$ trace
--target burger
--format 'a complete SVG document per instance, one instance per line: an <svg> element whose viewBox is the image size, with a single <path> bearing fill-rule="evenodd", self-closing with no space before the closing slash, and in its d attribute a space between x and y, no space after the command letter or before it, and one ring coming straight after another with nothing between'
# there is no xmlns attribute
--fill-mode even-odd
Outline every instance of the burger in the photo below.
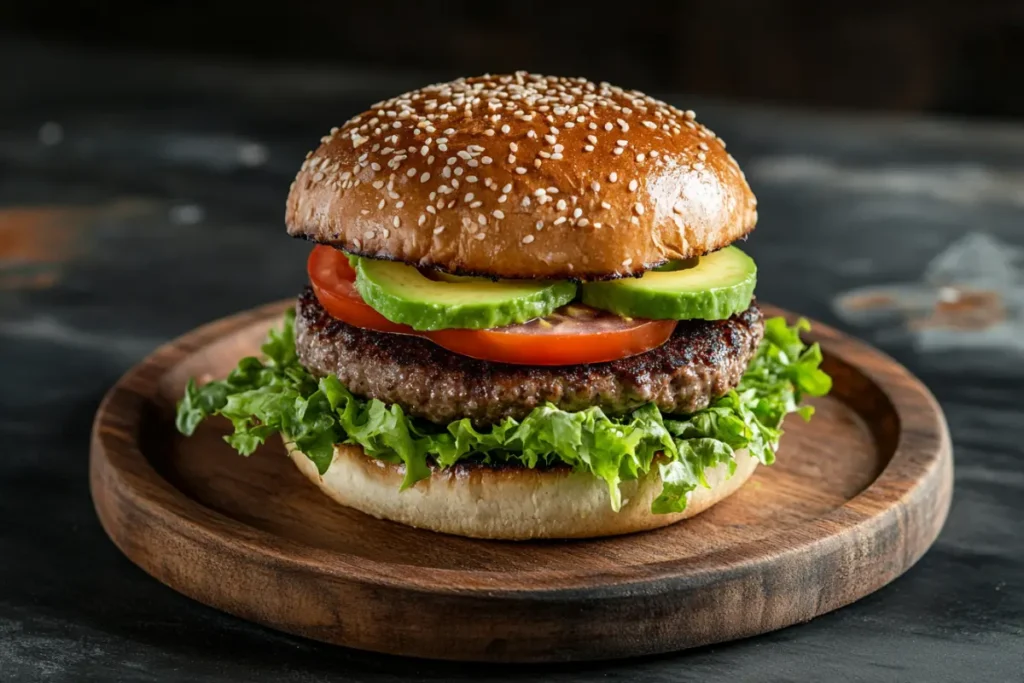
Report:
<svg viewBox="0 0 1024 683"><path fill-rule="evenodd" d="M449 534L496 539L597 537L661 527L699 513L737 491L760 465L772 464L786 414L812 415L804 397L822 395L831 388L819 347L800 340L807 323L764 318L754 297L756 265L734 242L747 238L757 223L757 201L725 143L688 112L634 90L577 79L519 73L468 78L436 84L382 101L330 132L302 164L288 195L285 216L288 234L314 242L308 261L309 284L255 357L243 358L226 378L188 387L177 408L177 429L188 436L207 416L227 417L233 428L225 440L244 456L279 434L297 468L334 501L380 518Z"/></svg>

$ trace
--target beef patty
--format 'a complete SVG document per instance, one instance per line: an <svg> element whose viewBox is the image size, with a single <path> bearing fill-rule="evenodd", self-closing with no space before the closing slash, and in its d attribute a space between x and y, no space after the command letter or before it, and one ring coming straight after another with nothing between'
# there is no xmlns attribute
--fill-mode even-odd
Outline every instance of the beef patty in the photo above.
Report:
<svg viewBox="0 0 1024 683"><path fill-rule="evenodd" d="M564 410L575 411L597 405L609 415L625 413L651 401L665 414L686 414L703 408L737 384L763 338L763 315L754 301L747 310L728 319L716 321L681 321L668 341L657 349L612 362L556 367L511 365L477 360L453 353L421 337L377 332L351 326L328 315L308 286L299 298L296 319L296 343L300 362L315 375L333 374L356 395L398 404L409 414L443 424L468 416L476 426L494 423L508 416L521 419L537 406L549 402Z"/></svg>

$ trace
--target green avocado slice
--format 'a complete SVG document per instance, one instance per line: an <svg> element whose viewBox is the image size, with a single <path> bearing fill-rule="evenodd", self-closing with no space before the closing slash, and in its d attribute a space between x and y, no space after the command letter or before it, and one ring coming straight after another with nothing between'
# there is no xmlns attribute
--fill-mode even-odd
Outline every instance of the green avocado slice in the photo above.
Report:
<svg viewBox="0 0 1024 683"><path fill-rule="evenodd" d="M459 277L456 281L436 280L426 277L415 267L402 263L363 258L359 258L355 268L357 276L355 286L366 303L393 322L409 325L415 330L426 331L446 329L490 329L546 316L559 307L572 301L578 289L573 282L556 282L504 280L494 281L484 278Z"/></svg>
<svg viewBox="0 0 1024 683"><path fill-rule="evenodd" d="M724 319L749 308L756 283L756 267L752 259L738 248L731 246L706 256L701 257L695 266L676 270L649 271L639 278L626 278L612 281L588 283L582 286L582 300L585 304L613 312L621 316L650 319Z"/></svg>

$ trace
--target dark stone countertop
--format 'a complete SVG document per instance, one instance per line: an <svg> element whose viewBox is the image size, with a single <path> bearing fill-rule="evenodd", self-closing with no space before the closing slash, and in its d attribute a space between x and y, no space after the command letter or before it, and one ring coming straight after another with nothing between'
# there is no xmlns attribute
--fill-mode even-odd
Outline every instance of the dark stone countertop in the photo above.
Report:
<svg viewBox="0 0 1024 683"><path fill-rule="evenodd" d="M610 663L533 667L451 665L371 655L289 637L206 608L157 583L125 559L104 536L92 509L87 482L88 436L93 413L106 388L152 349L200 323L297 292L304 281L305 244L284 238L282 220L286 189L303 156L324 131L378 98L442 77L197 63L73 53L0 39L0 356L3 360L0 408L0 681L237 681L552 680L738 681L841 680L870 681L1024 681L1024 414L1024 280L1018 258L1024 245L1024 126L772 110L667 98L696 109L739 159L760 199L760 226L746 246L760 266L759 297L860 335L897 357L930 385L946 412L955 446L956 485L951 515L937 544L911 571L888 587L848 608L767 636L679 654Z"/></svg>

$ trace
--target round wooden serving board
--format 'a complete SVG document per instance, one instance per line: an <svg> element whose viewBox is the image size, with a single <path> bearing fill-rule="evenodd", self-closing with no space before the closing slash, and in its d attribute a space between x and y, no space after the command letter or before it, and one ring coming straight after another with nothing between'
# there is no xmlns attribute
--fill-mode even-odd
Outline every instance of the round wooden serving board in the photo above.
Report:
<svg viewBox="0 0 1024 683"><path fill-rule="evenodd" d="M815 324L808 338L821 342L835 387L809 423L790 417L776 464L760 468L739 492L700 516L660 530L606 539L562 542L489 542L442 535L379 520L333 503L299 473L278 441L245 460L220 440L228 425L211 419L190 438L180 437L173 428L173 407L189 377L223 377L241 356L257 354L259 341L291 302L280 302L209 324L159 349L120 380L104 400L95 421L91 451L91 488L100 521L117 546L135 563L167 585L203 603L283 631L360 649L431 658L502 661L539 661L601 659L670 651L754 635L811 619L871 593L902 574L928 549L943 525L952 495L952 452L943 413L925 387L892 359L823 325Z"/></svg>

